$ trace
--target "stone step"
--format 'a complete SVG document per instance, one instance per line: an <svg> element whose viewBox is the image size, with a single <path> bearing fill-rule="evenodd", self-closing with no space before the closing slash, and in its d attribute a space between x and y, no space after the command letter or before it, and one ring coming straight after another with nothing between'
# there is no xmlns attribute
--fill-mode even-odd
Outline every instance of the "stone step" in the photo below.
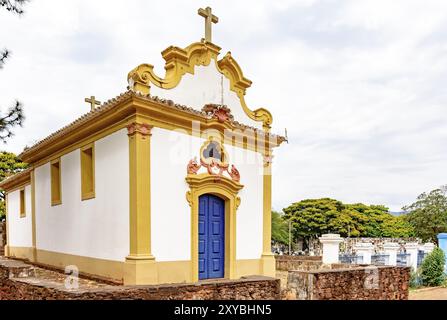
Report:
<svg viewBox="0 0 447 320"><path fill-rule="evenodd" d="M11 260L0 256L0 278L6 279L17 278L26 278L35 276L35 270L34 266L25 263L21 261L15 260Z"/></svg>

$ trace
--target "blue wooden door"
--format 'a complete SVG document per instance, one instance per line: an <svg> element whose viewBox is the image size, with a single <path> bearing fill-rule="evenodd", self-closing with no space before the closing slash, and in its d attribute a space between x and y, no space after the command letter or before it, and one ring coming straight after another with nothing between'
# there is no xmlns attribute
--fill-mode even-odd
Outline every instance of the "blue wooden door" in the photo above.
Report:
<svg viewBox="0 0 447 320"><path fill-rule="evenodd" d="M224 234L225 228L225 202L220 198L213 195L201 195L199 199L199 222L198 226L199 236L199 279L222 278L224 277L225 250L225 238Z"/></svg>

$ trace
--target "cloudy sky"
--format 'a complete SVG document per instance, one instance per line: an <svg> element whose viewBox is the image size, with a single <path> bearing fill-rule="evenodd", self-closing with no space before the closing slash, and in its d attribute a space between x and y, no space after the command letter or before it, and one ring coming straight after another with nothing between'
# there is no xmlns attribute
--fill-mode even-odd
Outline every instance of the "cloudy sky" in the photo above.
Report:
<svg viewBox="0 0 447 320"><path fill-rule="evenodd" d="M203 20L196 13L199 7L211 6L220 20L213 30L213 41L222 47L222 52L231 51L253 84L245 96L250 107L267 107L274 115L274 131L282 134L287 127L290 143L275 151L273 206L278 209L305 198L330 197L347 202L360 202L386 205L395 211L412 202L418 194L447 183L447 53L447 0L337 0L176 1L34 0L25 6L26 14L19 18L3 10L0 14L0 46L12 50L12 55L0 74L0 105L4 110L17 98L24 103L27 118L24 128L15 130L16 136L2 148L17 153L90 109L83 97L94 95L105 101L126 90L127 73L140 63L152 63L158 74L162 74L164 62L159 52L170 45L183 47L203 37Z"/></svg>

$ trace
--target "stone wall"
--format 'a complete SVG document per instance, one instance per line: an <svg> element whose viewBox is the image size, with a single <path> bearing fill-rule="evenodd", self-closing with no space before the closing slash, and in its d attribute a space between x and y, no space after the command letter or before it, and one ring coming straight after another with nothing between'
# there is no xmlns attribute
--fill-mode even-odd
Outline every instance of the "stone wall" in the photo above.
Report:
<svg viewBox="0 0 447 320"><path fill-rule="evenodd" d="M295 270L312 270L320 268L322 265L322 256L295 256L279 255L275 256L276 260L276 270L282 271Z"/></svg>
<svg viewBox="0 0 447 320"><path fill-rule="evenodd" d="M51 278L42 276L42 274L55 273L37 268L23 262L7 259L0 260L0 300L95 300L99 299L106 300L174 300L206 300L210 299L217 300L254 300L274 300L280 298L280 285L278 279L266 277L248 277L236 280L224 280L210 281L193 284L181 284L149 286L123 286L102 284L90 285L91 281L83 280L83 285L75 289L67 289L64 280L67 276L63 274Z"/></svg>
<svg viewBox="0 0 447 320"><path fill-rule="evenodd" d="M309 300L408 300L410 271L410 267L395 267L381 266L377 267L365 266L359 266L348 268L340 268L339 264L335 268L328 270L294 271L289 271L287 275L287 284L282 287L282 297L286 299Z"/></svg>
<svg viewBox="0 0 447 320"><path fill-rule="evenodd" d="M4 247L6 244L6 222L4 221L2 222L0 222L0 256L4 255Z"/></svg>

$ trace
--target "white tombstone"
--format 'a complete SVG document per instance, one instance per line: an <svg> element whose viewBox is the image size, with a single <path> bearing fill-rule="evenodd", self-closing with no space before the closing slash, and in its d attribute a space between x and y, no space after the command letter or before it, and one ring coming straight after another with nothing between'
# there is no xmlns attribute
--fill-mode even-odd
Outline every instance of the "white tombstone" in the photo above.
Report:
<svg viewBox="0 0 447 320"><path fill-rule="evenodd" d="M343 241L343 237L342 239L339 234L324 234L319 238L320 242L321 243L323 248L323 252L322 259L324 264L338 263L339 261L339 244Z"/></svg>
<svg viewBox="0 0 447 320"><path fill-rule="evenodd" d="M387 254L389 256L388 260L387 265L394 266L398 265L397 264L397 254L400 248L400 246L398 243L392 242L387 242L383 244L384 253Z"/></svg>
<svg viewBox="0 0 447 320"><path fill-rule="evenodd" d="M435 244L428 242L430 243L425 243L423 246L423 252L424 250L425 254L427 254L431 253L434 249L435 248Z"/></svg>
<svg viewBox="0 0 447 320"><path fill-rule="evenodd" d="M354 249L359 256L360 254L363 258L362 264L371 264L371 257L374 251L374 245L371 243L357 243L354 245Z"/></svg>
<svg viewBox="0 0 447 320"><path fill-rule="evenodd" d="M406 250L406 253L410 255L409 264L407 261L407 265L412 267L414 269L412 270L417 270L417 263L419 244L415 242L413 243L406 243L404 246Z"/></svg>

